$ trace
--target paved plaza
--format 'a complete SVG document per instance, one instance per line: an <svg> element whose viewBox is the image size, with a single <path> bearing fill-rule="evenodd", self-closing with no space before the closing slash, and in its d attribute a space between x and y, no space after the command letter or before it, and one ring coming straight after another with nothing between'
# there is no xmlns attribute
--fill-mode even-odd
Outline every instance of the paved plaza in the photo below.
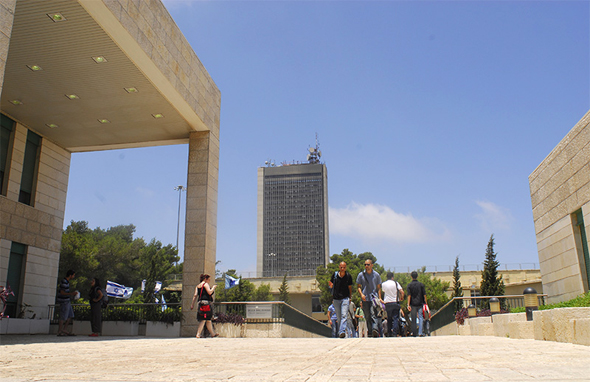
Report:
<svg viewBox="0 0 590 382"><path fill-rule="evenodd" d="M564 343L491 337L463 336L447 336L420 338L344 339L273 339L269 338L249 339L216 338L212 339L178 338L173 339L104 337L100 338L74 337L3 335L0 339L0 382L38 381L150 381L154 382L185 381L469 381L590 381L590 347Z"/></svg>

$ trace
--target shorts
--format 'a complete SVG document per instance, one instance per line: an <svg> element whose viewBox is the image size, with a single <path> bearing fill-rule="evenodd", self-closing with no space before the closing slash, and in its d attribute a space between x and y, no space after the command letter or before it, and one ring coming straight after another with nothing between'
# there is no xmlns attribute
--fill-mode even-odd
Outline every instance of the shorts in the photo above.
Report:
<svg viewBox="0 0 590 382"><path fill-rule="evenodd" d="M70 301L68 301L60 304L60 314L59 319L64 321L70 318L74 318L74 312Z"/></svg>

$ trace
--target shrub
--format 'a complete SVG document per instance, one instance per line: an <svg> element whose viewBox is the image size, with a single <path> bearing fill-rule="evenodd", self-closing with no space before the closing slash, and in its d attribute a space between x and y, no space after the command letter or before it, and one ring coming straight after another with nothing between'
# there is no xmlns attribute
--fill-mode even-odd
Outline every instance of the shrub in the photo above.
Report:
<svg viewBox="0 0 590 382"><path fill-rule="evenodd" d="M244 317L238 314L229 314L219 313L214 317L212 321L216 323L231 323L237 326L242 324L246 322L245 321Z"/></svg>

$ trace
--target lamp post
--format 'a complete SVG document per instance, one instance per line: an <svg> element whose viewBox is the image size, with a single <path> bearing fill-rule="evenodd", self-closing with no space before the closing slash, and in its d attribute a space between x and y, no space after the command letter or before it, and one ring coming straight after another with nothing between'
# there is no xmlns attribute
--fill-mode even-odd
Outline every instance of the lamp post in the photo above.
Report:
<svg viewBox="0 0 590 382"><path fill-rule="evenodd" d="M177 227L177 239L176 244L177 252L179 249L179 231L180 219L181 201L181 197L182 191L186 191L186 187L185 187L181 185L174 187L174 190L178 191L179 193L178 216ZM178 262L176 262L176 265L178 265Z"/></svg>
<svg viewBox="0 0 590 382"><path fill-rule="evenodd" d="M537 292L534 288L528 287L523 292L524 297L524 301L526 312L527 321L533 321L533 311L538 310L538 296Z"/></svg>
<svg viewBox="0 0 590 382"><path fill-rule="evenodd" d="M500 300L496 297L492 297L489 301L490 306L490 310L493 316L493 314L501 313L499 312L501 311L500 304Z"/></svg>
<svg viewBox="0 0 590 382"><path fill-rule="evenodd" d="M476 307L473 303L468 306L468 316L471 317L475 317L477 316L477 312Z"/></svg>

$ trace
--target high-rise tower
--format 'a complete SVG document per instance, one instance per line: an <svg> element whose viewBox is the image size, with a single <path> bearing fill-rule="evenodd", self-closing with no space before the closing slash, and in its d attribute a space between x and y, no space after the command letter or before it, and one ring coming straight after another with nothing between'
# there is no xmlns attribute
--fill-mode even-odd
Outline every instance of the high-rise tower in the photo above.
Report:
<svg viewBox="0 0 590 382"><path fill-rule="evenodd" d="M320 163L321 152L316 141L316 146L309 149L306 163L283 164L279 166L267 162L265 167L258 168L258 205L257 272L259 276L265 277L282 276L286 273L291 276L315 275L317 266L326 266L329 260L327 170L325 164Z"/></svg>

